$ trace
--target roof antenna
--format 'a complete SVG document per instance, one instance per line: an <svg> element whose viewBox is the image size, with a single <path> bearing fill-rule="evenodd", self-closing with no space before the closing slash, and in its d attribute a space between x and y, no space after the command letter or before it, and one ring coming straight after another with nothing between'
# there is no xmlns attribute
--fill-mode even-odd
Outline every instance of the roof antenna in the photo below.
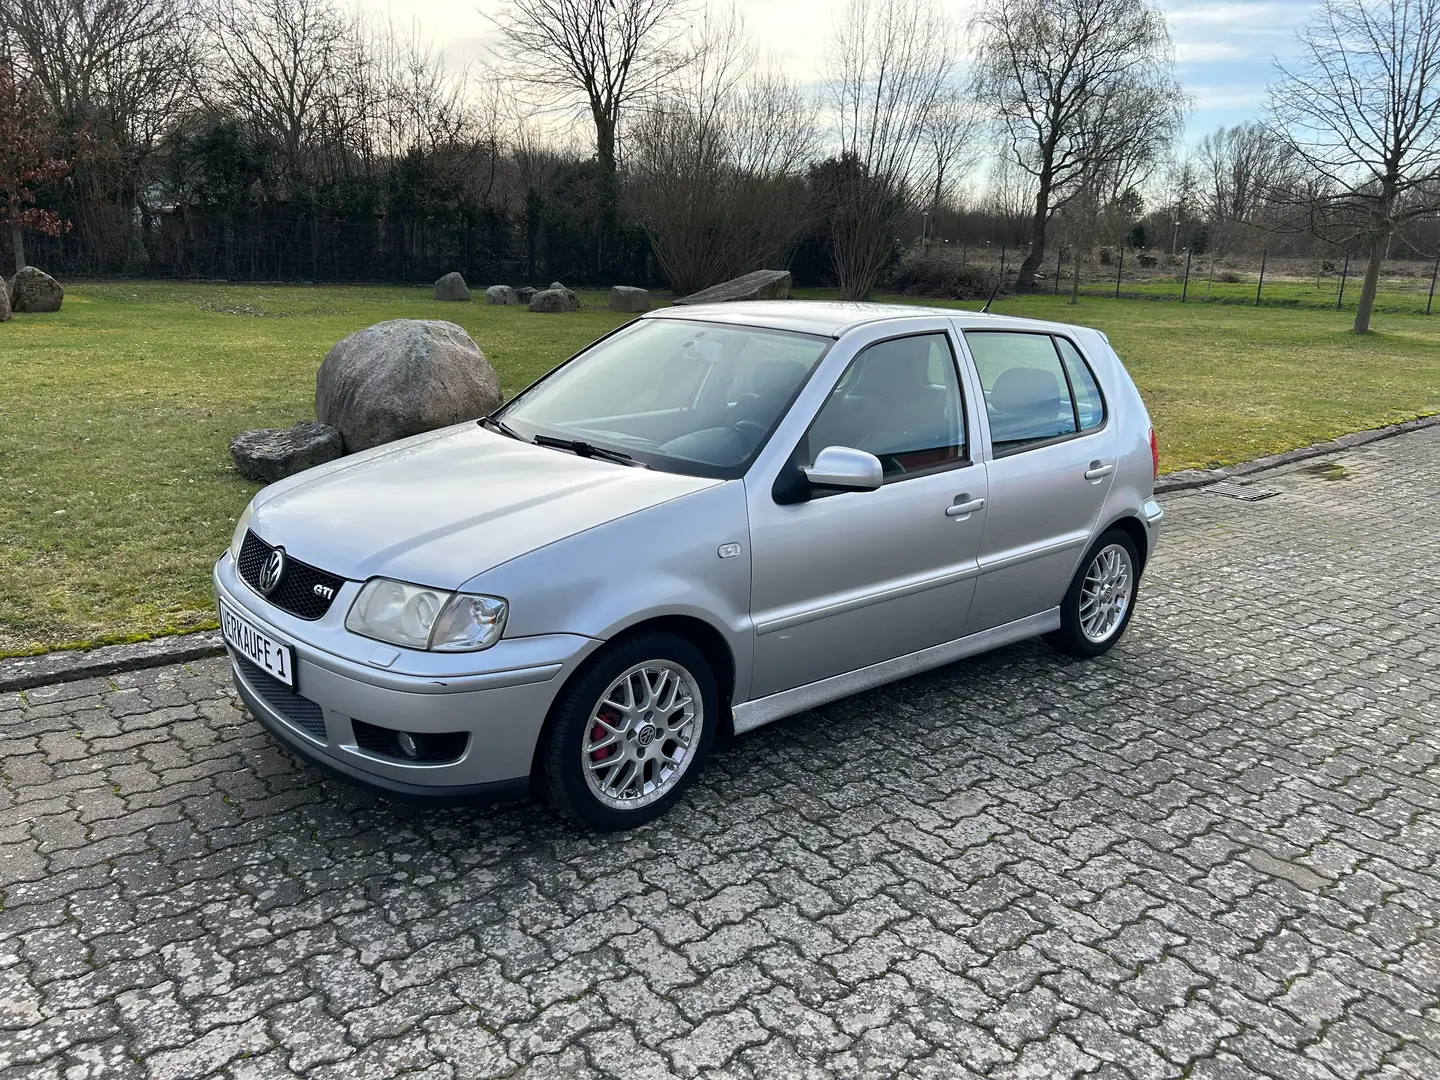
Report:
<svg viewBox="0 0 1440 1080"><path fill-rule="evenodd" d="M995 284L985 304L981 309L980 313L984 314L988 313L991 305L1003 280L1004 267L1002 262Z"/></svg>

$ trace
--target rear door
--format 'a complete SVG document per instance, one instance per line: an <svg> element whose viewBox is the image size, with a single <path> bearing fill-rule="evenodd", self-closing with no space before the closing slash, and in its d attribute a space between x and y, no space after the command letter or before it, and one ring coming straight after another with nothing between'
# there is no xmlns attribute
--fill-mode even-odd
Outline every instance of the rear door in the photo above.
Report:
<svg viewBox="0 0 1440 1080"><path fill-rule="evenodd" d="M1109 422L1105 400L1094 373L1073 340L1059 333L970 329L962 334L983 397L984 453L988 479L988 504L978 557L979 577L965 633L981 631L1054 608L1060 603L1093 532L1112 481L1118 454L1118 428Z"/></svg>

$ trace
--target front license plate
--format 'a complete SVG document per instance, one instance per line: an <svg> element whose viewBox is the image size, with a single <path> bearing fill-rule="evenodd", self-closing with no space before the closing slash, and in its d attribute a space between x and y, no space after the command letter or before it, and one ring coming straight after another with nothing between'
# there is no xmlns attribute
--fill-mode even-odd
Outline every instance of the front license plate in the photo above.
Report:
<svg viewBox="0 0 1440 1080"><path fill-rule="evenodd" d="M221 601L219 607L222 635L227 643L242 655L274 677L293 689L295 684L293 650L287 645L264 633L233 611L228 605Z"/></svg>

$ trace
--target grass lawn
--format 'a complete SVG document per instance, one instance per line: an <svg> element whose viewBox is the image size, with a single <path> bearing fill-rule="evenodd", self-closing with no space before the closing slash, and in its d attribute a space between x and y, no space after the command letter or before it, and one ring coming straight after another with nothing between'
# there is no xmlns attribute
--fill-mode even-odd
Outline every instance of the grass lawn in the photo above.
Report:
<svg viewBox="0 0 1440 1080"><path fill-rule="evenodd" d="M603 310L601 294L585 294L579 314L541 317L522 309L436 303L420 288L251 286L124 282L71 287L59 314L18 317L0 327L0 656L84 643L114 642L215 625L208 572L254 486L235 473L226 451L231 436L248 428L285 425L313 416L314 371L331 344L358 328L392 317L444 317L465 326L498 370L507 395L627 317ZM1225 464L1440 410L1440 318L1400 315L1377 318L1377 333L1361 340L1346 332L1352 316L1333 312L1085 298L1073 309L1060 297L997 301L994 311L1089 323L1106 331L1129 366L1156 419L1164 470Z"/></svg>

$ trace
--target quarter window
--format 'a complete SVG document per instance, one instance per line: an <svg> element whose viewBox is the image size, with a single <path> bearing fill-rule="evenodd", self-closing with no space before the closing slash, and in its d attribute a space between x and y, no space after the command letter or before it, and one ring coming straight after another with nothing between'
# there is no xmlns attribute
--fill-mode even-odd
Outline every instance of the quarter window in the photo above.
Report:
<svg viewBox="0 0 1440 1080"><path fill-rule="evenodd" d="M965 430L957 372L951 347L945 334L924 334L889 340L868 347L852 361L811 426L802 455L810 464L825 447L841 446L868 451L880 459L887 480L956 464L966 459Z"/></svg>
<svg viewBox="0 0 1440 1080"><path fill-rule="evenodd" d="M1088 365L1068 341L1038 333L973 331L965 335L980 378L990 424L993 448L998 455L1099 427L1104 421L1104 401Z"/></svg>

